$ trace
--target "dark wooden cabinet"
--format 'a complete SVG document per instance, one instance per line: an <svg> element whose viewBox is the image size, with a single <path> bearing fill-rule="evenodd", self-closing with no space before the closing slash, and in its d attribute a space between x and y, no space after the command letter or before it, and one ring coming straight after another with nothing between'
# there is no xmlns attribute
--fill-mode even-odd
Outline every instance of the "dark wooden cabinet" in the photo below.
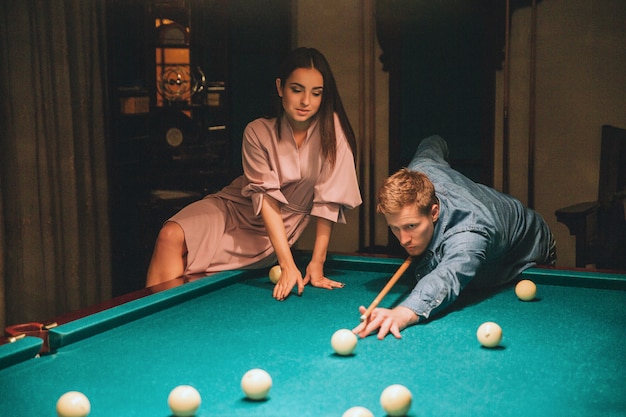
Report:
<svg viewBox="0 0 626 417"><path fill-rule="evenodd" d="M153 51L153 59L147 59L147 74L150 96L150 136L151 140L149 161L151 174L150 187L152 191L187 191L192 197L197 194L203 195L223 187L232 177L232 149L230 141L228 59L228 10L226 1L211 1L153 0L148 12L150 29L147 40Z"/></svg>
<svg viewBox="0 0 626 417"><path fill-rule="evenodd" d="M265 104L274 88L274 63L289 50L291 6L288 0L271 0L261 3L242 0L107 0L108 79L110 104L109 159L113 287L114 296L142 287L155 239L163 222L187 204L220 189L241 173L240 151L242 130L249 121L264 114Z"/></svg>

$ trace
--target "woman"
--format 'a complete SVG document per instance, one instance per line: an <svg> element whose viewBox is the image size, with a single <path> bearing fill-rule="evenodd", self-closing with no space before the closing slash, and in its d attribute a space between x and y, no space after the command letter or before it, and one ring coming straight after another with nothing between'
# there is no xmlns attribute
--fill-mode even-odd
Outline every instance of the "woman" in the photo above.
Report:
<svg viewBox="0 0 626 417"><path fill-rule="evenodd" d="M273 298L284 301L296 284L300 295L306 284L329 289L343 287L342 283L325 278L323 268L334 222L345 223L344 211L362 203L355 170L356 140L342 104L330 66L324 56L314 48L298 48L291 52L281 67L276 83L279 105L276 117L253 120L245 129L242 146L242 162L244 174L222 190L186 207L166 222L159 233L147 276L148 286L183 275L213 272L241 268L260 268L269 266L277 261L283 271L273 290ZM305 229L312 215L317 219L314 249L304 277L296 265L290 249Z"/></svg>

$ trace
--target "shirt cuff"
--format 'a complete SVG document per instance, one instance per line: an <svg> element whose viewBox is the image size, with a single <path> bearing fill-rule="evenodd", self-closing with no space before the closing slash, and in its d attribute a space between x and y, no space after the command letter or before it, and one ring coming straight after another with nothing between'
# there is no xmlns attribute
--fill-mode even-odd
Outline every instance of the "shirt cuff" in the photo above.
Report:
<svg viewBox="0 0 626 417"><path fill-rule="evenodd" d="M410 296L398 305L409 309L419 316L428 319L432 314L446 306L449 302L445 289L442 289L435 298L425 297L423 292L421 297L415 294L408 295Z"/></svg>

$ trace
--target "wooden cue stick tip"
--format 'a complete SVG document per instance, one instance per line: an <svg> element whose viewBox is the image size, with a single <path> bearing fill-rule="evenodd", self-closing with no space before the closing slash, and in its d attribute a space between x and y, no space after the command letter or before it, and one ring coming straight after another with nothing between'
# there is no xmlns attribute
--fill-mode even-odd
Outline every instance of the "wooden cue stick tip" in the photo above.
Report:
<svg viewBox="0 0 626 417"><path fill-rule="evenodd" d="M378 305L403 274L410 265L413 257L409 256L398 269L380 292L375 298L360 318L361 321L365 321L371 313Z"/></svg>

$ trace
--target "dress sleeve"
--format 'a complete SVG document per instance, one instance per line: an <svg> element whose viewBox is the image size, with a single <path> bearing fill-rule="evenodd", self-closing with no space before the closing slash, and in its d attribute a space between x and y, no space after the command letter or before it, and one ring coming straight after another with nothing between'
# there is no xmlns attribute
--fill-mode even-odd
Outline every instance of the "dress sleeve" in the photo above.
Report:
<svg viewBox="0 0 626 417"><path fill-rule="evenodd" d="M419 281L406 299L399 305L410 309L420 316L426 318L440 312L452 303L458 296L460 292L476 275L482 267L485 261L488 244L488 239L480 233L466 231L459 232L448 238L440 261L431 260L436 266L430 270L427 264L424 269L418 268L416 272Z"/></svg>
<svg viewBox="0 0 626 417"><path fill-rule="evenodd" d="M273 130L273 124L255 122L251 122L246 128L244 132L242 144L242 164L244 173L247 183L241 190L242 195L251 199L255 215L259 216L263 199L266 194L282 203L287 204L287 200L281 191L277 168L277 156L263 143L273 140L275 133Z"/></svg>
<svg viewBox="0 0 626 417"><path fill-rule="evenodd" d="M341 126L336 115L335 117L335 130L337 137L337 157L334 166L327 162L319 179L315 186L315 190L312 210L311 215L324 218L337 223L346 223L344 211L359 206L362 202L353 155Z"/></svg>

